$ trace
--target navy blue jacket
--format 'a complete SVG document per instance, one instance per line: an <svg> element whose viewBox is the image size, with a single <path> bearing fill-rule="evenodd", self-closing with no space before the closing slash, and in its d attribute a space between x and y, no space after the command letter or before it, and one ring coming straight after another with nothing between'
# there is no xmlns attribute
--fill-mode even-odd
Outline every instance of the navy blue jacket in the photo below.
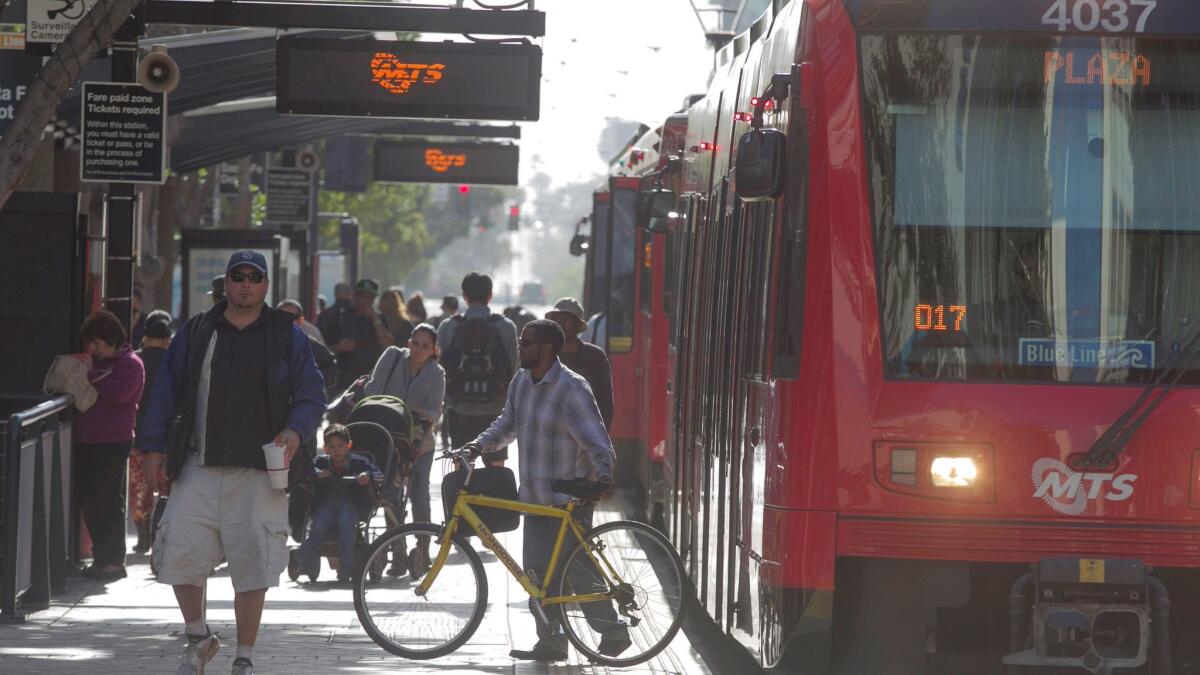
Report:
<svg viewBox="0 0 1200 675"><path fill-rule="evenodd" d="M168 477L178 477L191 442L197 399L197 386L204 355L218 319L226 309L224 299L208 311L191 318L178 331L163 360L142 423L141 436L137 438L136 447L147 452L167 453ZM290 315L265 306L263 310L268 328L268 398L272 427L280 431L291 429L299 435L302 442L314 436L325 409L324 380L315 363L309 340Z"/></svg>
<svg viewBox="0 0 1200 675"><path fill-rule="evenodd" d="M353 501L366 516L372 508L372 492L368 486L361 486L356 484L352 486L338 485L330 479L323 479L313 476L314 495L313 508L317 507L338 493L350 495ZM364 472L369 474L373 483L377 485L383 481L383 475L372 459L364 454L350 452L347 457L348 463L342 476L355 477ZM325 470L333 471L332 458L325 454L314 457L313 466L316 473Z"/></svg>

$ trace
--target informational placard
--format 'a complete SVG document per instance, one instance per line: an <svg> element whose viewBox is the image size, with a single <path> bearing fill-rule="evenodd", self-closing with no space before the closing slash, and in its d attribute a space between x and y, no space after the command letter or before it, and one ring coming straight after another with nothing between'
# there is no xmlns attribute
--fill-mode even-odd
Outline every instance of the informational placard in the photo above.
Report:
<svg viewBox="0 0 1200 675"><path fill-rule="evenodd" d="M423 140L404 140L400 141L376 141L375 146L374 180L381 182L408 182L518 185L519 149L517 145L498 143L440 143Z"/></svg>
<svg viewBox="0 0 1200 675"><path fill-rule="evenodd" d="M162 184L166 176L166 122L167 114L166 95L160 92L149 92L138 83L108 83L86 82L82 86L83 106L81 116L82 145L81 160L81 180L94 182L143 183Z"/></svg>
<svg viewBox="0 0 1200 675"><path fill-rule="evenodd" d="M265 220L270 223L281 224L308 225L312 217L314 200L313 175L311 171L303 169L276 167L269 167L267 171L266 190L267 194L266 215Z"/></svg>
<svg viewBox="0 0 1200 675"><path fill-rule="evenodd" d="M239 166L235 163L230 163L226 162L220 164L218 168L217 181L219 193L226 196L235 196L239 194L239 177L240 171Z"/></svg>
<svg viewBox="0 0 1200 675"><path fill-rule="evenodd" d="M284 37L277 41L277 111L287 114L437 118L530 121L538 120L542 53L537 45L328 39Z"/></svg>
<svg viewBox="0 0 1200 675"><path fill-rule="evenodd" d="M85 15L95 5L97 0L28 0L26 15L25 32L26 42L32 44L57 44L62 42Z"/></svg>
<svg viewBox="0 0 1200 675"><path fill-rule="evenodd" d="M5 133L15 114L17 103L24 97L28 86L42 66L42 58L18 52L0 52L0 137Z"/></svg>

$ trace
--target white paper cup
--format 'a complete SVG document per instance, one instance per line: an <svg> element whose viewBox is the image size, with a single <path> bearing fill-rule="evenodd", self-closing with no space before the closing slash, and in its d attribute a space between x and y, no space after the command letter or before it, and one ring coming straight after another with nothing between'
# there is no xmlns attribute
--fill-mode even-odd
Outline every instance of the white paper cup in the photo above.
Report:
<svg viewBox="0 0 1200 675"><path fill-rule="evenodd" d="M285 447L277 445L272 441L262 446L264 452L266 464L272 488L282 490L288 488L288 468L285 462Z"/></svg>

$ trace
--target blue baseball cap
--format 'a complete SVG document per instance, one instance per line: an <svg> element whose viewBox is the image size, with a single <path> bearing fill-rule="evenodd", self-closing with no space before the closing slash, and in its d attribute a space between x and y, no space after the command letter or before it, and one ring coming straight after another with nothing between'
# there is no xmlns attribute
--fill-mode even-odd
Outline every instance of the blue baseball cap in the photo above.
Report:
<svg viewBox="0 0 1200 675"><path fill-rule="evenodd" d="M251 250L242 250L234 253L230 258L226 270L227 273L231 271L236 267L242 265L247 265L256 269L265 275L269 275L265 258L261 253Z"/></svg>

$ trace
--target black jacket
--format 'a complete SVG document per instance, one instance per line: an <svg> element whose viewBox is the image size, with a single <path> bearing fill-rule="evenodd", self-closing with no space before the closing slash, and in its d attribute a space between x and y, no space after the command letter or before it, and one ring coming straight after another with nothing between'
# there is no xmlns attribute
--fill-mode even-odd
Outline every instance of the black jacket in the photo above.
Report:
<svg viewBox="0 0 1200 675"><path fill-rule="evenodd" d="M225 311L227 301L223 300L208 311L191 318L178 331L168 350L161 367L143 421L143 433L136 446L145 452L166 452L168 475L173 480L182 469L192 439L195 420L198 385L205 353L218 321ZM325 409L324 381L316 366L309 342L290 314L264 306L263 311L269 334L267 342L268 375L266 384L271 427L281 431L286 428L296 431L303 442L315 433Z"/></svg>

